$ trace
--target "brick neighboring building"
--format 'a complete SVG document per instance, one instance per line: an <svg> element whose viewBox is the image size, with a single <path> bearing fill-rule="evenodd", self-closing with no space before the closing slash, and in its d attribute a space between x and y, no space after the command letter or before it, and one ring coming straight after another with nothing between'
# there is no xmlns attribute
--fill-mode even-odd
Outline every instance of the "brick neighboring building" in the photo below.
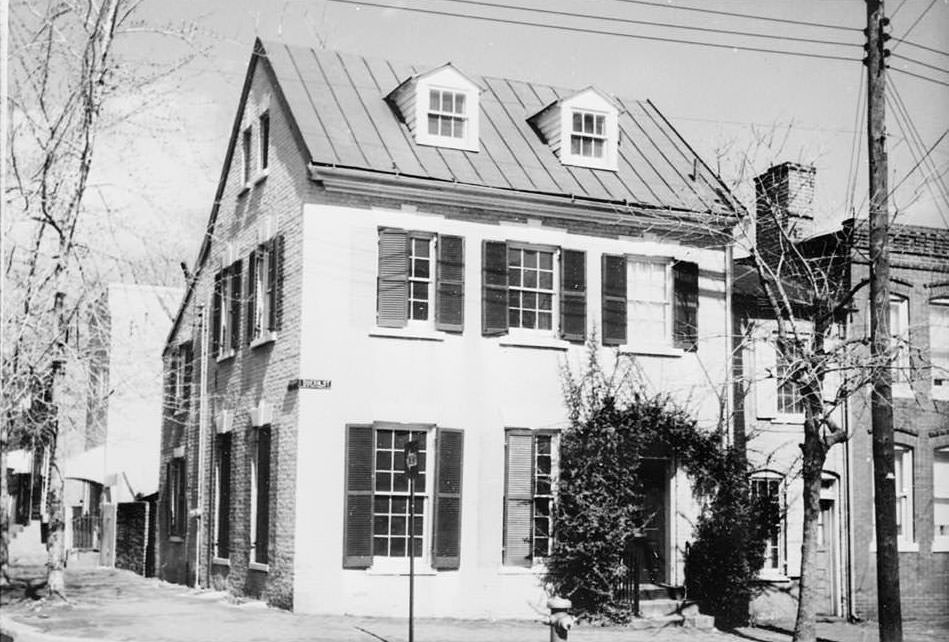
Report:
<svg viewBox="0 0 949 642"><path fill-rule="evenodd" d="M907 344L897 361L898 382L893 386L897 484L903 618L936 620L949 616L949 230L894 224L891 233L891 324ZM755 471L752 478L762 491L774 494L785 516L769 547L770 556L761 577L765 592L752 607L758 620L789 616L797 606L791 597L799 577L802 512L798 445L802 440L803 410L790 385L779 382L782 365L768 336L773 327L771 307L763 301L754 271L738 262L735 279L735 335L750 329L751 342L740 351L737 367L750 384L747 396L737 395L736 429L747 436L748 457ZM876 618L876 592L869 389L850 398L838 411L836 420L851 431L852 439L829 450L821 495L821 539L819 565L825 597L819 611L828 615ZM865 223L846 221L838 231L815 235L812 207L814 168L786 162L773 167L756 180L758 207L775 207L780 223L795 231L790 235L808 257L834 257L841 267L840 278L853 285L869 279L868 234ZM846 337L868 336L869 288L859 290L844 321ZM776 247L774 231L766 225L757 230L757 243L763 254ZM759 220L770 218L759 211Z"/></svg>
<svg viewBox="0 0 949 642"><path fill-rule="evenodd" d="M540 579L550 543L550 506L555 494L558 431L568 423L559 378L562 363L581 364L587 335L595 330L605 349L634 357L646 380L689 406L704 427L717 427L720 391L728 382L731 319L726 303L731 258L720 234L737 220L733 197L651 103L619 100L592 88L574 91L511 80L468 76L451 65L425 69L331 52L257 42L244 85L207 232L192 279L165 350L167 393L163 423L158 573L166 580L221 588L306 612L396 615L404 611L408 532L405 478L400 472L402 444L411 437L422 444L416 587L419 616L533 617L544 598ZM658 519L648 533L661 557L658 579L681 585L684 551L697 510L684 474L667 460L655 464L650 482Z"/></svg>

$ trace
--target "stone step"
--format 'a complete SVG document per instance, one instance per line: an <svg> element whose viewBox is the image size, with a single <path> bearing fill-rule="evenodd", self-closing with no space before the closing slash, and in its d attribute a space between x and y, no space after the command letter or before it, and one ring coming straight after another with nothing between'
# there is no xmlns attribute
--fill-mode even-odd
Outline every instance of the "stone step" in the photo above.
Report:
<svg viewBox="0 0 949 642"><path fill-rule="evenodd" d="M678 614L679 612L679 601L672 599L650 599L646 600L641 600L639 605L641 617L646 618L650 618Z"/></svg>
<svg viewBox="0 0 949 642"><path fill-rule="evenodd" d="M633 630L641 630L658 629L668 627L677 627L682 626L686 618L678 614L667 615L650 617L634 618L629 622L628 627Z"/></svg>

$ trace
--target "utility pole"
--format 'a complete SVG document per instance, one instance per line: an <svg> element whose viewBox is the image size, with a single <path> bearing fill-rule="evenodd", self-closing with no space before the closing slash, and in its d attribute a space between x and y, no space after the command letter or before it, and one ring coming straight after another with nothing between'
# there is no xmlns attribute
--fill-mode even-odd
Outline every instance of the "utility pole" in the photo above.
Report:
<svg viewBox="0 0 949 642"><path fill-rule="evenodd" d="M894 461L891 352L890 327L890 270L888 233L889 229L885 111L885 82L886 56L885 43L889 36L883 32L889 21L884 15L884 0L867 0L867 54L869 183L870 291L872 385L871 408L875 515L877 594L880 642L902 642L902 627L897 536Z"/></svg>

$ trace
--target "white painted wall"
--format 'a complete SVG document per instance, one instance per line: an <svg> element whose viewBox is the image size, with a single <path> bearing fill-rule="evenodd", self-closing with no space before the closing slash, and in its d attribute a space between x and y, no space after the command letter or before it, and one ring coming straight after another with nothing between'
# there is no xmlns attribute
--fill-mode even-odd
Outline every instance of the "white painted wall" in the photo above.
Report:
<svg viewBox="0 0 949 642"><path fill-rule="evenodd" d="M424 564L417 585L417 616L495 617L532 617L545 599L536 574L524 569L501 568L504 427L553 428L567 425L561 390L560 370L565 359L580 365L584 349L548 338L558 349L516 346L514 337L486 338L481 335L481 248L483 239L518 241L554 245L587 251L588 329L600 324L600 255L606 252L652 254L696 261L700 268L699 326L702 339L698 353L637 358L645 377L655 389L671 392L709 426L717 418L718 402L714 393L727 374L724 253L636 239L614 240L586 237L533 225L483 224L406 211L357 209L322 205L304 206L304 238L301 365L300 377L332 380L331 390L300 390L299 395L298 456L294 585L294 608L302 612L402 615L406 612L407 579L404 575L342 569L345 453L345 424L381 421L429 423L465 430L461 556L461 570L435 573ZM435 332L392 332L375 328L378 227L383 226L460 235L465 238L465 330L462 336ZM673 532L680 549L689 538L695 513L685 480L680 474L673 509L681 515ZM676 560L676 581L681 581L681 560Z"/></svg>

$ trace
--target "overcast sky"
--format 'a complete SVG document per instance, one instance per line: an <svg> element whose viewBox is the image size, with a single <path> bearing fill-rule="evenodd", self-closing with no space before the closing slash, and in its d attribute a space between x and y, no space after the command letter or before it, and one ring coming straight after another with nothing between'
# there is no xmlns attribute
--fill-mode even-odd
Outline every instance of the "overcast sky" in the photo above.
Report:
<svg viewBox="0 0 949 642"><path fill-rule="evenodd" d="M463 71L578 88L592 85L624 98L652 100L714 169L718 164L727 183L735 180L735 162L748 153L759 171L785 159L817 166L817 215L827 228L844 218L851 207L866 214L866 136L863 74L865 0L589 0L582 2L547 1L371 0L361 3L321 0L158 0L144 3L145 15L151 22L196 26L210 51L167 80L167 92L141 115L130 146L127 128L104 140L99 176L105 201L137 204L138 210L150 212L150 227L168 222L199 234L207 221L254 36L433 66L450 60ZM887 13L893 16L890 65L940 82L931 82L893 71L888 77L909 118L895 119L894 104L888 111L891 186L901 181L949 125L949 54L949 23L949 0L886 0ZM947 135L929 156L938 179L927 160L901 184L894 198L900 222L949 227L949 205L934 181L949 182L949 139ZM138 61L176 53L175 44L166 40L159 45L126 41L126 54ZM412 11L405 8L496 18L529 24L514 24ZM686 10L682 7L769 17L764 20ZM182 258L191 262L200 239L195 235ZM615 18L608 20L553 14L549 11ZM808 54L795 56L752 50L748 47ZM911 127L918 131L920 143L906 140ZM615 32L634 36L595 34L580 29ZM531 24L566 25L573 30L535 26ZM797 24L788 21L818 23L844 29ZM723 44L711 47L668 40ZM748 201L750 182L745 181L742 196ZM753 37L736 32L765 34L770 37Z"/></svg>

